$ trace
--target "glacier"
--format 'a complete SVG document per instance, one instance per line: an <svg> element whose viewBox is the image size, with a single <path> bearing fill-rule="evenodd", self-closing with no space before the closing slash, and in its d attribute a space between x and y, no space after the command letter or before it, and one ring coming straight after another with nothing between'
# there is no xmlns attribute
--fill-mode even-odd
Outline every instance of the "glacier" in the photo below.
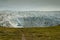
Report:
<svg viewBox="0 0 60 40"><path fill-rule="evenodd" d="M29 27L46 27L53 26L60 25L60 11L0 11L0 26L1 26L5 27L3 26L8 27L20 28Z"/></svg>

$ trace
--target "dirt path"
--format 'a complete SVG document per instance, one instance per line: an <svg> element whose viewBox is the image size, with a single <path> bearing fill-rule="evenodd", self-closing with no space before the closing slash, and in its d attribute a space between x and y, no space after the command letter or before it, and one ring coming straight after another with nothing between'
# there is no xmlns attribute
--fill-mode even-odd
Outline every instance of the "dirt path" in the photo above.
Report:
<svg viewBox="0 0 60 40"><path fill-rule="evenodd" d="M25 36L26 35L22 34L22 40L26 40Z"/></svg>

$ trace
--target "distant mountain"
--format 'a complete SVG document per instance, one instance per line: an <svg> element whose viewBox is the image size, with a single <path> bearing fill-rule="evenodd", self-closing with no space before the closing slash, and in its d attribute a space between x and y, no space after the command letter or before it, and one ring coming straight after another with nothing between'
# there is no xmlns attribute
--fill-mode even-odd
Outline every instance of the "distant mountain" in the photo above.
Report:
<svg viewBox="0 0 60 40"><path fill-rule="evenodd" d="M20 27L18 28L25 27L45 27L48 26L46 27L50 26L54 26L60 24L60 11L0 11L0 26L14 27Z"/></svg>

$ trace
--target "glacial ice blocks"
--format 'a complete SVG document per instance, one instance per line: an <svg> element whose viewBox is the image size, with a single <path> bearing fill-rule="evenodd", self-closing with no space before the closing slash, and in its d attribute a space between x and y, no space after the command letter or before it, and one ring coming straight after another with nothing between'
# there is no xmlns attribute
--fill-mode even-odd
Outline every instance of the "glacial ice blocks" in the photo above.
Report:
<svg viewBox="0 0 60 40"><path fill-rule="evenodd" d="M0 26L13 27L20 27L18 28L27 27L45 27L59 25L60 23L60 11L0 11Z"/></svg>

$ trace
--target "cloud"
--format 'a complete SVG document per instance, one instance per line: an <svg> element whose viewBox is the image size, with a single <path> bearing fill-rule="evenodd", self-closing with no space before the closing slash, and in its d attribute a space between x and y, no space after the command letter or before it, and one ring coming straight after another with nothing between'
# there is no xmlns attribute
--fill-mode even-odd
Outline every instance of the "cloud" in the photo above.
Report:
<svg viewBox="0 0 60 40"><path fill-rule="evenodd" d="M0 0L0 11L1 9L5 9L10 10L8 9L13 10L18 10L16 9L21 10L60 10L60 0Z"/></svg>

